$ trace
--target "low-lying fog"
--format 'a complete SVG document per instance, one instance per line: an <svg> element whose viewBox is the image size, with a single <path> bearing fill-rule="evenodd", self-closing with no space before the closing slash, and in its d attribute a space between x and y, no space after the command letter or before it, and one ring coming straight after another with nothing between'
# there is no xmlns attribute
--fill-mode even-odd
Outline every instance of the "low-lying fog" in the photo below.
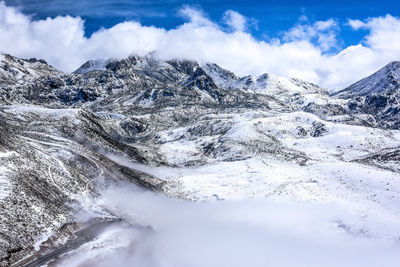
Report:
<svg viewBox="0 0 400 267"><path fill-rule="evenodd" d="M307 267L314 266L349 266L354 267L399 266L400 261L399 222L391 218L369 218L368 223L363 222L357 214L352 214L346 207L330 204L292 203L268 200L222 201L198 203L169 198L162 195L140 189L131 185L123 185L106 191L100 200L100 204L128 222L109 227L94 240L63 256L58 263L62 266L117 266L164 267L253 266L303 266Z"/></svg>

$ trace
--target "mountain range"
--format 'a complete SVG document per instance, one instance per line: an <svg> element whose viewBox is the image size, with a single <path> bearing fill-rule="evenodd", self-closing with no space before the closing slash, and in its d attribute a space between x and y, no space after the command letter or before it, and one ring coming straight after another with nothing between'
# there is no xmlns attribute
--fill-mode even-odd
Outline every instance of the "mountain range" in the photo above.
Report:
<svg viewBox="0 0 400 267"><path fill-rule="evenodd" d="M281 77L271 74L241 77L213 63L201 63L182 59L163 60L152 56L133 56L120 60L109 59L88 61L72 73L63 73L39 59L22 59L2 53L0 61L0 266L20 263L32 255L44 255L50 251L63 239L73 237L78 224L75 214L82 211L89 212L97 218L119 219L95 201L101 191L114 183L126 181L166 195L195 201L250 198L258 199L263 198L318 202L334 201L351 204L358 220L338 223L338 227L346 232L398 238L398 231L374 227L373 218L377 216L391 216L399 220L400 175L400 62L392 62L375 73L335 93L331 93L315 84L298 79Z"/></svg>

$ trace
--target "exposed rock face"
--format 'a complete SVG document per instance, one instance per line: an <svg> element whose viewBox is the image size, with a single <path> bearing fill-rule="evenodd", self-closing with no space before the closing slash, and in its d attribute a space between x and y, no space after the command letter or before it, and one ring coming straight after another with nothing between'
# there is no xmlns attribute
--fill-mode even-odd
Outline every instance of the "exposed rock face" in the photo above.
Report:
<svg viewBox="0 0 400 267"><path fill-rule="evenodd" d="M151 170L163 167L173 170L236 162L243 164L254 158L266 168L280 164L312 171L323 163L363 164L391 172L389 179L399 178L398 169L392 167L399 163L398 148L400 137L398 132L389 129L399 129L397 71L397 62L389 65L390 70L381 70L379 82L364 80L331 97L319 86L296 79L288 79L267 74L256 77L239 77L215 64L200 65L196 62L184 60L159 60L152 57L130 57L121 61L111 60L89 61L72 74L62 73L41 60L24 60L3 54L0 63L0 255L1 264L6 265L16 260L48 231L53 231L74 220L73 213L81 209L93 209L92 204L81 200L96 195L100 189L118 180L127 180L167 194L193 199L209 198L208 191L202 195L183 180L166 178ZM306 177L294 182L293 179L276 185L268 184L269 193L260 190L249 193L272 197L285 194L290 186L308 188L325 185L314 181L311 186ZM230 196L231 191L218 191L216 184L216 192L211 193L221 198ZM389 192L382 191L382 199L391 203L395 200ZM338 180L341 174L331 171L328 176ZM263 188L260 180L256 188ZM360 199L367 198L362 192Z"/></svg>
<svg viewBox="0 0 400 267"><path fill-rule="evenodd" d="M372 114L378 122L379 126L387 128L399 129L400 127L400 62L396 61L390 63L375 73L351 85L347 88L334 94L336 97L349 100L348 105L349 112L353 114L361 114L359 113Z"/></svg>

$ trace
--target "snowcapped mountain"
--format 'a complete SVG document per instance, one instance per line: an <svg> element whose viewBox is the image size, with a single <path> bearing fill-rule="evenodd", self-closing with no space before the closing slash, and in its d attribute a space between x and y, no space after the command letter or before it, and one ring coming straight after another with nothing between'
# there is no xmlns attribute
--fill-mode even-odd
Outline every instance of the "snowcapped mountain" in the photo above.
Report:
<svg viewBox="0 0 400 267"><path fill-rule="evenodd" d="M390 63L375 73L361 80L338 92L334 94L342 97L346 97L350 96L354 97L359 96L364 96L372 94L383 93L393 93L397 92L400 87L400 61L395 61Z"/></svg>
<svg viewBox="0 0 400 267"><path fill-rule="evenodd" d="M398 129L400 128L400 62L396 61L390 63L372 75L361 80L334 94L335 97L348 100L348 107L351 114L360 113L373 115L380 126Z"/></svg>
<svg viewBox="0 0 400 267"><path fill-rule="evenodd" d="M395 100L399 93L395 83L397 66L394 62L370 79L366 78L333 96L329 96L324 89L308 82L265 74L258 77L241 77L212 63L202 64L187 60L160 60L152 56L142 57L134 56L121 60L89 61L72 74L60 72L40 60L25 60L3 54L0 59L0 171L0 261L3 266L20 261L28 263L46 256L65 239L72 238L78 225L75 214L85 211L98 218L121 219L114 213L94 201L103 189L119 181L129 181L147 189L168 195L197 201L231 199L270 199L318 203L339 203L349 209L350 217L337 217L332 224L344 234L355 235L362 233L372 238L398 239L400 184L399 162L400 156L400 136ZM379 108L373 108L372 97L385 97L387 103Z"/></svg>
<svg viewBox="0 0 400 267"><path fill-rule="evenodd" d="M83 64L83 65L73 72L73 73L80 74L84 74L93 71L97 70L101 71L102 70L106 70L107 65L114 62L114 60L108 59L99 59L97 60L90 60Z"/></svg>
<svg viewBox="0 0 400 267"><path fill-rule="evenodd" d="M22 84L33 80L43 76L49 76L54 75L59 72L52 67L47 64L44 60L38 60L33 58L26 60L17 58L7 54L0 54L0 83L1 87L6 86Z"/></svg>
<svg viewBox="0 0 400 267"><path fill-rule="evenodd" d="M325 94L328 92L314 84L305 82L298 79L290 79L277 76L273 74L264 74L257 77L250 76L238 77L233 73L220 67L216 64L208 63L202 66L206 73L211 77L218 87L228 90L228 89L241 90L249 90L258 93L262 93L270 95L279 95L285 93L289 93L294 94L299 93L314 93Z"/></svg>

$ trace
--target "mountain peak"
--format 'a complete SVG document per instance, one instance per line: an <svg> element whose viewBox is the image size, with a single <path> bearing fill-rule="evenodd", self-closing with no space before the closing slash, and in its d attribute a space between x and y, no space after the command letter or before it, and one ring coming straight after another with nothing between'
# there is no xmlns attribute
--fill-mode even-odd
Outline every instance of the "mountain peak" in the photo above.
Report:
<svg viewBox="0 0 400 267"><path fill-rule="evenodd" d="M45 60L33 58L28 59L24 59L20 58L7 54L0 54L0 84L14 84L18 81L24 81L32 79L37 77L46 76L60 72L48 64Z"/></svg>
<svg viewBox="0 0 400 267"><path fill-rule="evenodd" d="M376 93L392 93L396 91L400 88L400 61L393 61L388 64L376 72L369 76L359 81L340 91L333 94L341 98L352 98L358 96L364 96Z"/></svg>
<svg viewBox="0 0 400 267"><path fill-rule="evenodd" d="M110 63L114 61L112 60L108 59L99 59L95 60L90 60L86 62L73 72L75 74L85 74L92 71L101 70L106 70L106 66Z"/></svg>

